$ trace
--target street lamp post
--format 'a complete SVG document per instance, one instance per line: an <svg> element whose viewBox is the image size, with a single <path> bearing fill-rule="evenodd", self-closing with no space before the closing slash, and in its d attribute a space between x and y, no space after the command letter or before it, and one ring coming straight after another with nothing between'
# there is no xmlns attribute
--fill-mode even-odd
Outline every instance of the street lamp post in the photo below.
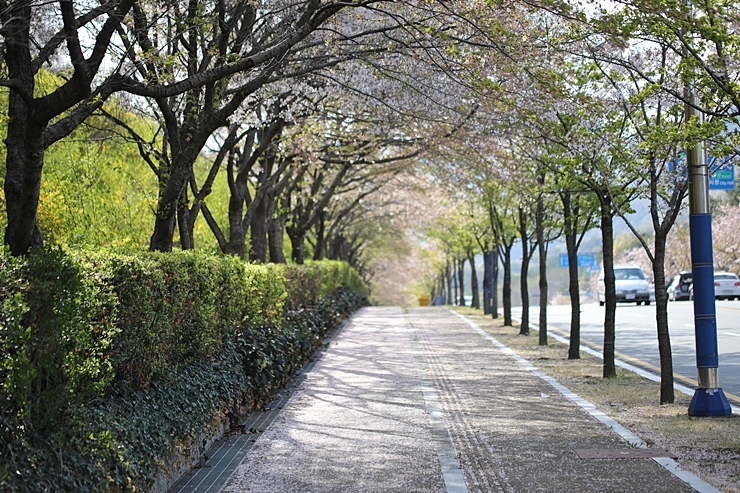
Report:
<svg viewBox="0 0 740 493"><path fill-rule="evenodd" d="M689 182L689 217L693 288L694 315L698 384L688 410L689 416L719 416L731 414L731 408L719 383L719 366L716 319L711 218L709 203L709 172L703 145L700 141L687 149L687 162ZM686 121L696 117L701 121L702 115L699 109L699 99L693 87L687 90L691 105L687 103L685 109Z"/></svg>

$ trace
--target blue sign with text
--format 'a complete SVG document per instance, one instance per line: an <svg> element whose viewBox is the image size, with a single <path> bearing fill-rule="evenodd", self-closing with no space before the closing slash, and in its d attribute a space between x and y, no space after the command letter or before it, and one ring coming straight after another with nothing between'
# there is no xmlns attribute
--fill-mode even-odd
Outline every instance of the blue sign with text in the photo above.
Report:
<svg viewBox="0 0 740 493"><path fill-rule="evenodd" d="M735 190L735 177L733 160L732 158L716 159L711 156L709 156L708 162L710 171L709 184L709 190Z"/></svg>
<svg viewBox="0 0 740 493"><path fill-rule="evenodd" d="M598 266L594 253L585 253L577 255L577 261L578 267L594 268ZM568 267L569 263L567 254L560 254L559 259L559 267Z"/></svg>
<svg viewBox="0 0 740 493"><path fill-rule="evenodd" d="M713 156L709 155L707 161L709 176L709 190L735 190L735 156L718 159ZM672 173L676 168L685 180L687 173L685 153L681 152L676 159L669 161L668 166L668 170Z"/></svg>

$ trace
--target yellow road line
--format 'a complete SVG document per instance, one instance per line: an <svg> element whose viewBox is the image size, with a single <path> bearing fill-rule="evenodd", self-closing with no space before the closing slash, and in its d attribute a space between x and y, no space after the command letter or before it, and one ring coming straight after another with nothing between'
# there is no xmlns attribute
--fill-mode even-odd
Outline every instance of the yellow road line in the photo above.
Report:
<svg viewBox="0 0 740 493"><path fill-rule="evenodd" d="M727 307L723 306L719 306L715 304L715 307L718 309L726 310L731 311L740 311L740 308Z"/></svg>
<svg viewBox="0 0 740 493"><path fill-rule="evenodd" d="M634 365L649 369L660 375L660 368L652 364L617 351L615 351L615 356L619 359L633 364ZM674 379L679 381L690 387L694 387L697 383L696 379L693 379L678 373L674 372ZM603 353L603 347L590 341L581 338L581 344ZM569 338L571 334L556 327L548 326L548 330L556 333L564 337ZM736 404L740 405L740 397L728 392L724 392L725 396Z"/></svg>

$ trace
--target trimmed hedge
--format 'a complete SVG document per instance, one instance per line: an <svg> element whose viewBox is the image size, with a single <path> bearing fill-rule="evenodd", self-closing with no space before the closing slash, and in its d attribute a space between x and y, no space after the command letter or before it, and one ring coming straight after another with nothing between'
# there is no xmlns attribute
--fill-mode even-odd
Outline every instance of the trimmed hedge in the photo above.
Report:
<svg viewBox="0 0 740 493"><path fill-rule="evenodd" d="M279 267L249 265L235 257L204 256L188 252L134 256L107 256L96 266L96 270L105 272L119 302L118 326L125 336L118 338L116 361L117 375L140 387L147 387L152 378L164 376L179 366L190 363L195 359L213 357L220 349L226 336L234 336L241 327L275 326L281 324L284 301L286 297L285 283L280 280Z"/></svg>
<svg viewBox="0 0 740 493"><path fill-rule="evenodd" d="M316 262L306 266L250 265L238 259L185 252L133 255L86 253L67 254L58 249L48 249L23 258L0 256L0 491L144 491L165 489L179 471L187 468L213 438L237 422L240 415L264 403L302 363L340 319L366 303L365 288L354 271L340 262Z"/></svg>

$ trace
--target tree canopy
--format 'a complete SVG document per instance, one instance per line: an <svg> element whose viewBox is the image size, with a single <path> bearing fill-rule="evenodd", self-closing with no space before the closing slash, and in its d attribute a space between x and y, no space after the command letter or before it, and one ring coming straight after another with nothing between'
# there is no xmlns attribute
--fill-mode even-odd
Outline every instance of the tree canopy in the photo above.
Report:
<svg viewBox="0 0 740 493"><path fill-rule="evenodd" d="M4 119L2 219L5 243L16 256L49 241L65 245L160 250L203 248L266 263L327 258L345 259L382 285L379 272L388 273L390 251L418 259L417 251L440 249L427 257L437 273L448 268L445 259L488 248L506 265L516 245L525 245L533 259L546 256L547 245L560 234L573 256L597 217L604 231L615 218L628 217L635 199L648 203L651 227L630 225L651 264L653 280L662 284L666 272L686 263L681 228L686 205L685 147L705 141L710 154L731 162L738 150L740 17L732 1L688 4L653 0L629 0L607 8L559 0L408 2L299 0L153 2L116 0L99 5L82 2L0 2L0 81ZM718 208L718 263L731 270L738 262L724 225L733 223L735 203ZM608 265L623 252L605 235L601 259ZM686 119L685 106L701 111L703 119ZM504 307L511 303L510 278L504 284ZM574 298L579 288L575 278L563 294Z"/></svg>

